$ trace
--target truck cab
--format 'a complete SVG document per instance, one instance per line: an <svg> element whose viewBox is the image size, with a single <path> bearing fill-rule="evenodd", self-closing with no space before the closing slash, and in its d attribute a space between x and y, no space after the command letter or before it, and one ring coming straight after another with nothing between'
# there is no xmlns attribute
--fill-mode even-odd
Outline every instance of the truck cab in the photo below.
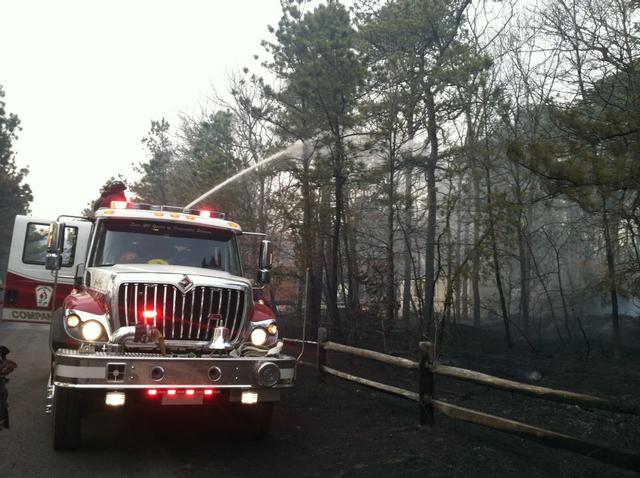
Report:
<svg viewBox="0 0 640 478"><path fill-rule="evenodd" d="M109 407L189 405L203 407L224 407L252 438L261 438L268 432L273 403L279 399L281 390L294 385L295 359L283 354L274 313L259 297L259 290L269 281L272 255L271 242L261 241L257 276L254 281L244 278L237 238L244 233L238 223L226 220L223 214L206 210L186 210L177 207L131 203L116 201L108 208L97 209L93 218L53 221L47 230L46 256L38 260L38 274L54 276L53 284L39 284L52 289L52 296L62 289L59 299L53 298L48 311L50 319L51 374L48 390L48 410L53 414L53 447L60 450L76 448L80 443L82 417L98 406ZM68 239L75 234L75 256L70 260ZM24 253L24 240L15 243L17 254ZM66 271L74 263L73 275Z"/></svg>
<svg viewBox="0 0 640 478"><path fill-rule="evenodd" d="M68 223L63 240L61 265L54 297L53 273L45 268L49 230L52 220L48 218L25 216L20 215L15 218L7 272L4 284L4 300L1 319L7 321L43 323L49 323L51 319L51 311L61 306L63 301L73 288L74 273L78 264L85 261L89 236L92 224L88 221L73 221Z"/></svg>

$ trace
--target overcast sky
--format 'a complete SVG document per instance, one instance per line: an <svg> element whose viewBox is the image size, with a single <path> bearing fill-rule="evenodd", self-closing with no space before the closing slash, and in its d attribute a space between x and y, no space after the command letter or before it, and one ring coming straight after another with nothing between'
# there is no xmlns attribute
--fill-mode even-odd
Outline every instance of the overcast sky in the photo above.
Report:
<svg viewBox="0 0 640 478"><path fill-rule="evenodd" d="M244 66L257 66L252 54L263 54L260 40L269 38L267 24L276 25L281 13L278 0L238 0L124 1L0 0L0 84L4 87L7 110L20 116L22 129L14 146L19 166L29 166L31 171L27 180L33 191L32 215L45 217L79 213L91 199L97 197L100 186L111 176L120 173L129 178L135 178L131 165L146 159L141 139L149 129L151 119L166 118L175 127L179 112L195 113L211 93L213 85L219 91L224 90L227 73Z"/></svg>

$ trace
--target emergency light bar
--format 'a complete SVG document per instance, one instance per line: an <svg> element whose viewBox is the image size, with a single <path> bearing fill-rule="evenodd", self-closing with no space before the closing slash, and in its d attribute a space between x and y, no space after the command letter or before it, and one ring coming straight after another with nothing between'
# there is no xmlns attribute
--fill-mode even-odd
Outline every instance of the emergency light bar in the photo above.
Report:
<svg viewBox="0 0 640 478"><path fill-rule="evenodd" d="M114 209L125 209L129 207L129 203L128 203L125 201L111 201L111 208Z"/></svg>
<svg viewBox="0 0 640 478"><path fill-rule="evenodd" d="M164 205L155 205L144 203L134 203L123 201L111 201L110 209L132 209L141 210L158 211L175 212L193 215L207 218L226 219L226 214L222 212L204 209L185 209L180 207Z"/></svg>

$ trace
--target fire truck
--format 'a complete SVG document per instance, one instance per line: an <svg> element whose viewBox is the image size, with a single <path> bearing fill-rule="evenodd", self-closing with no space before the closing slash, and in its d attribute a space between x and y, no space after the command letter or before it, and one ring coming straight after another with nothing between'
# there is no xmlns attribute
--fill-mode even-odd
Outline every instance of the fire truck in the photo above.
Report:
<svg viewBox="0 0 640 478"><path fill-rule="evenodd" d="M215 211L113 201L108 208L99 208L91 218L63 216L52 222L23 215L16 217L5 289L4 320L50 322L51 361L46 410L52 414L54 450L69 450L80 446L82 419L97 407L149 407L180 406L217 407L232 415L247 436L260 439L268 433L274 401L279 401L281 390L294 385L296 359L283 354L274 313L258 293L270 279L273 253L271 241L261 240L256 279L245 279L237 240L243 233L241 226Z"/></svg>

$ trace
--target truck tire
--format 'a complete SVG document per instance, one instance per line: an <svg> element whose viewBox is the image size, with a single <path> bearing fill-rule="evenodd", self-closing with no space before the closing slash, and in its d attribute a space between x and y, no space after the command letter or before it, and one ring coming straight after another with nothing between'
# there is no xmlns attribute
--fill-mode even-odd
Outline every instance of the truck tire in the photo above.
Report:
<svg viewBox="0 0 640 478"><path fill-rule="evenodd" d="M57 451L63 451L76 449L80 445L81 437L81 402L76 391L72 389L62 388L56 387L53 403L53 448Z"/></svg>
<svg viewBox="0 0 640 478"><path fill-rule="evenodd" d="M269 432L272 420L273 406L273 402L260 402L260 403L249 405L244 405L240 403L235 403L234 412L234 420L236 421L240 434L247 437L252 440L262 440L266 438Z"/></svg>
<svg viewBox="0 0 640 478"><path fill-rule="evenodd" d="M64 329L64 325L63 320L64 320L62 308L53 311L50 325L50 329L49 338L50 348L53 353L60 348L64 348L66 345L65 341L66 333Z"/></svg>

